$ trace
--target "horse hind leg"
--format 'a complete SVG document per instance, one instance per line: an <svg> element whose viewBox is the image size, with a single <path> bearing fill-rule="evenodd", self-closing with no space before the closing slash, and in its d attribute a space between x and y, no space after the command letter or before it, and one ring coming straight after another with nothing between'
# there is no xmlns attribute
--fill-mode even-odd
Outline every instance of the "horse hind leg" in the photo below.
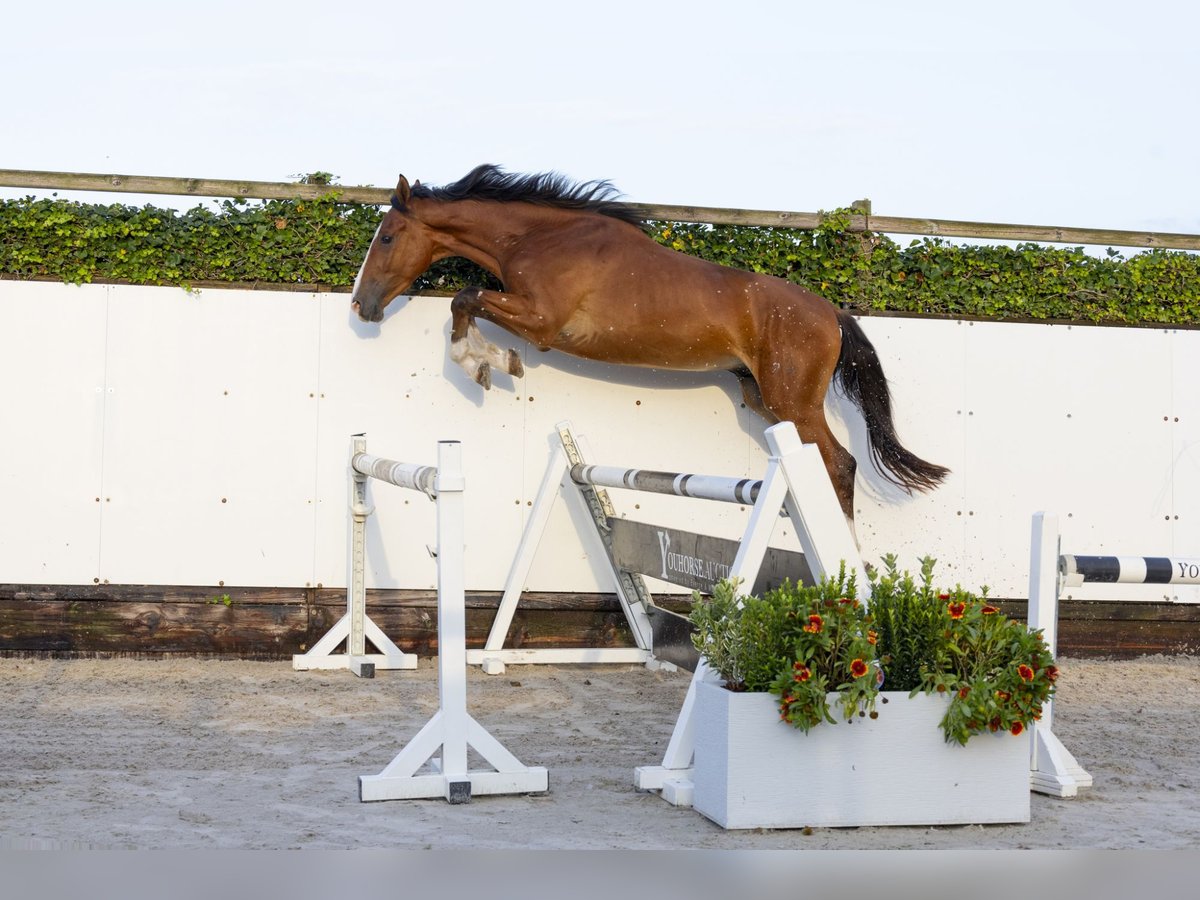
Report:
<svg viewBox="0 0 1200 900"><path fill-rule="evenodd" d="M802 441L817 446L853 538L858 543L854 519L854 494L857 465L855 458L837 439L830 428L824 411L824 394L810 389L805 397L799 397L797 386L773 382L767 384L765 389L748 373L738 373L747 405L754 409L769 422L792 421Z"/></svg>
<svg viewBox="0 0 1200 900"><path fill-rule="evenodd" d="M772 425L778 423L779 419L765 404L758 384L748 369L743 368L734 370L734 374L739 380L745 406Z"/></svg>
<svg viewBox="0 0 1200 900"><path fill-rule="evenodd" d="M459 292L451 302L452 318L450 356L469 376L486 390L491 388L491 370L496 368L518 378L523 376L524 368L519 355L515 349L504 350L486 339L475 322L478 300L481 290L477 288L466 288Z"/></svg>

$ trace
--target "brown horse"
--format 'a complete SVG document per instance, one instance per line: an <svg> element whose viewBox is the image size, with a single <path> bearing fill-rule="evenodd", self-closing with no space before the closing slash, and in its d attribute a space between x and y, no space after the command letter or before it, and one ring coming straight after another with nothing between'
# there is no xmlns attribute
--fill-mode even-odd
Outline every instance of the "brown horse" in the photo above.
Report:
<svg viewBox="0 0 1200 900"><path fill-rule="evenodd" d="M747 404L770 422L792 420L804 441L817 444L845 514L852 523L856 460L836 439L825 420L824 400L833 376L865 417L872 459L883 476L907 491L933 489L949 471L915 456L901 445L892 422L890 393L879 358L854 317L787 280L717 265L661 246L648 236L631 210L612 199L615 191L607 181L572 184L557 174L514 175L485 164L452 185L436 188L399 179L391 204L371 244L353 289L352 307L364 321L380 322L386 305L438 259L463 256L499 278L504 290L465 287L452 300L451 358L487 389L492 366L519 377L524 369L516 350L503 350L485 339L474 322L480 317L537 346L603 362L668 369L730 371L739 378Z"/></svg>

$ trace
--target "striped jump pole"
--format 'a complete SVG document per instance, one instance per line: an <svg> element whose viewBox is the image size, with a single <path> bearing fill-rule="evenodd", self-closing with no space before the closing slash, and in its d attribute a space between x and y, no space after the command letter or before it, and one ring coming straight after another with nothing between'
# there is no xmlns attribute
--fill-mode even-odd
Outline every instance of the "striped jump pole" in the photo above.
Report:
<svg viewBox="0 0 1200 900"><path fill-rule="evenodd" d="M732 503L751 506L756 502L763 483L761 479L736 478L667 472L631 468L627 469L609 466L580 464L572 466L570 471L571 479L577 484L623 489Z"/></svg>
<svg viewBox="0 0 1200 900"><path fill-rule="evenodd" d="M1059 559L1059 573L1065 585L1072 586L1088 583L1162 584L1200 584L1200 559L1191 558L1131 556L1108 556L1062 555Z"/></svg>

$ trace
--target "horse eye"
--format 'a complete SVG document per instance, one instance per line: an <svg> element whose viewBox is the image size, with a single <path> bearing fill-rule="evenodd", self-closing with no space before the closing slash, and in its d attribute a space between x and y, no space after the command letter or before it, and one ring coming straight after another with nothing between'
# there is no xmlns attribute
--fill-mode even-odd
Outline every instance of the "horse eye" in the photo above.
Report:
<svg viewBox="0 0 1200 900"><path fill-rule="evenodd" d="M380 239L381 243L385 244L389 244L393 241L393 236L388 234L381 234Z"/></svg>

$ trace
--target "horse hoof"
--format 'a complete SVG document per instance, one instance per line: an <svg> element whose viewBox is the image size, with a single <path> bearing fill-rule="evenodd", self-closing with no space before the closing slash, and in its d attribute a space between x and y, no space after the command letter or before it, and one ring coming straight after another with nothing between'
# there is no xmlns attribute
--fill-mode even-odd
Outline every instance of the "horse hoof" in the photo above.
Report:
<svg viewBox="0 0 1200 900"><path fill-rule="evenodd" d="M476 382L486 390L490 390L491 386L491 368L489 364L485 362L480 365L476 372L475 378Z"/></svg>
<svg viewBox="0 0 1200 900"><path fill-rule="evenodd" d="M509 374L516 378L521 378L524 374L524 367L520 357L517 351L510 349L508 352L508 359L507 370Z"/></svg>

